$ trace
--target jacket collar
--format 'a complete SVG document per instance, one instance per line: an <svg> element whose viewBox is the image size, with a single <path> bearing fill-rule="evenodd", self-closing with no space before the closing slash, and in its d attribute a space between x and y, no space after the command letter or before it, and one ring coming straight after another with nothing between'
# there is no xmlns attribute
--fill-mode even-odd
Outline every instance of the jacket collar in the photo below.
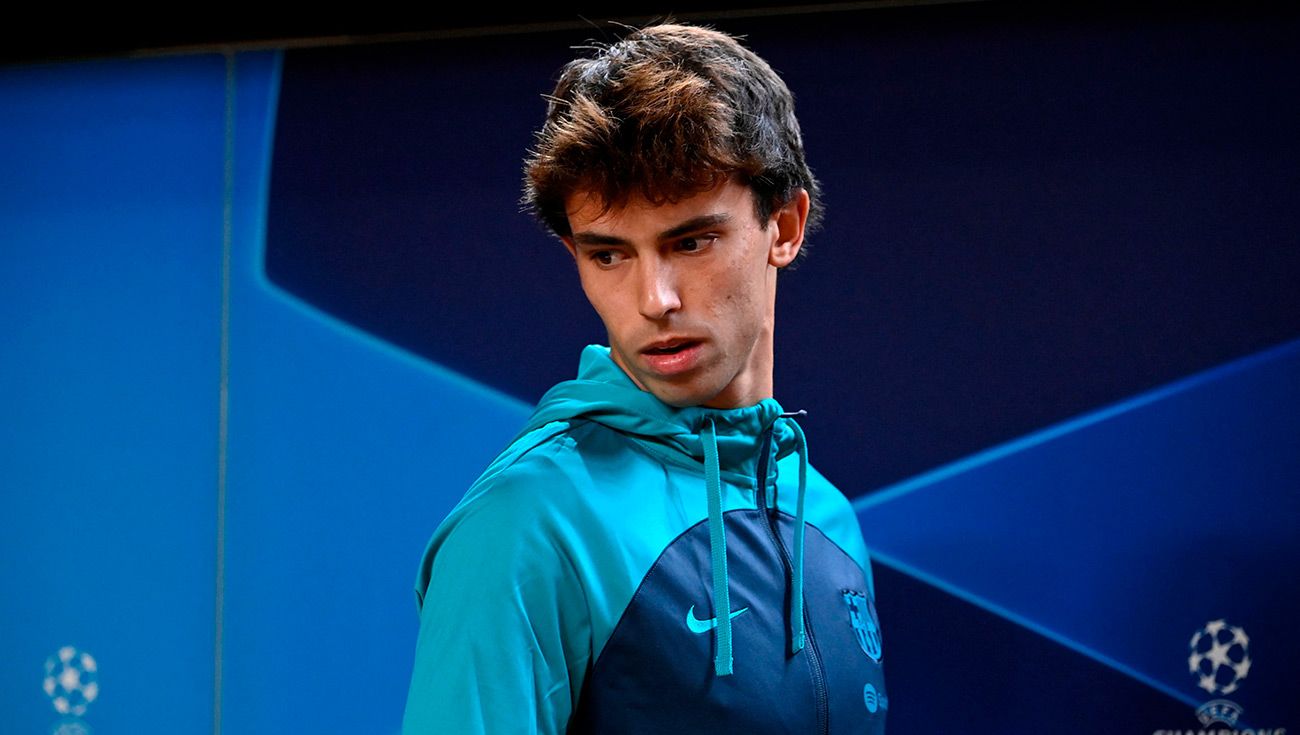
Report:
<svg viewBox="0 0 1300 735"><path fill-rule="evenodd" d="M711 419L715 425L720 468L723 474L734 481L743 475L751 484L757 469L760 449L764 432L772 427L777 459L794 451L796 443L793 431L783 422L776 421L784 411L776 400L768 398L746 408L718 409L697 406L680 408L668 405L637 386L613 360L608 347L590 344L582 351L577 378L557 384L543 396L524 430L528 431L554 421L581 418L605 425L628 436L658 457L673 463L699 467L704 462L704 448L701 434L706 421Z"/></svg>

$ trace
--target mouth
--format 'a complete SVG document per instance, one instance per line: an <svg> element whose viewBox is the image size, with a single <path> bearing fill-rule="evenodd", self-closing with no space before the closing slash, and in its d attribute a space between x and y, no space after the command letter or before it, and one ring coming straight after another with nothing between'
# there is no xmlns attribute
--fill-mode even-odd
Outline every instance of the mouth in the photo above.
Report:
<svg viewBox="0 0 1300 735"><path fill-rule="evenodd" d="M641 354L645 363L651 372L665 378L685 373L698 365L702 354L703 341L689 338L674 338L654 343L642 349Z"/></svg>
<svg viewBox="0 0 1300 735"><path fill-rule="evenodd" d="M671 355L679 353L692 347L699 344L699 340L679 339L674 339L656 343L642 350L643 354L652 355Z"/></svg>

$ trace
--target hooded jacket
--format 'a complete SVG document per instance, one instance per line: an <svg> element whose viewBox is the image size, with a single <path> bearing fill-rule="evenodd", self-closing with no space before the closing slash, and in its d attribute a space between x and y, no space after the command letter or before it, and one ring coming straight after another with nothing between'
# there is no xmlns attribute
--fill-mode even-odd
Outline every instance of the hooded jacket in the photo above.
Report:
<svg viewBox="0 0 1300 735"><path fill-rule="evenodd" d="M771 398L741 409L674 408L637 387L612 360L607 347L587 346L576 379L558 384L544 396L519 436L497 457L433 534L415 582L420 625L403 733L882 733L888 704L883 681L881 642L869 562L857 521L846 498L809 465L800 425Z"/></svg>

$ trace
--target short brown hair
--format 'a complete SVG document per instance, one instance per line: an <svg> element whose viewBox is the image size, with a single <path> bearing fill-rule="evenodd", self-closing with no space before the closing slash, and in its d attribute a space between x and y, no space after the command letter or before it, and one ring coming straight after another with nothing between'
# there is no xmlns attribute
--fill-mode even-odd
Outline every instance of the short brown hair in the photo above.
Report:
<svg viewBox="0 0 1300 735"><path fill-rule="evenodd" d="M710 189L733 175L753 190L760 224L804 188L812 201L806 229L812 230L821 217L819 186L806 163L792 95L773 68L730 35L705 27L662 23L636 30L615 44L597 47L593 57L574 59L563 68L548 106L546 118L526 161L524 203L558 236L571 234L564 205L573 192L588 191L602 198L606 206L617 206L635 191L654 204L674 202Z"/></svg>

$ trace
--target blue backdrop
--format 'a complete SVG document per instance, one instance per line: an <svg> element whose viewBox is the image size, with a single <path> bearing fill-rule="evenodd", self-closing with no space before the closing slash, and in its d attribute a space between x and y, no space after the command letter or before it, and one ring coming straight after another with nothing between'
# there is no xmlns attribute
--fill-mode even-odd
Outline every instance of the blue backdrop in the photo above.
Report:
<svg viewBox="0 0 1300 735"><path fill-rule="evenodd" d="M1300 72L1296 18L1275 13L1051 16L952 6L728 21L795 89L812 165L827 189L827 221L804 264L781 278L776 397L804 409L814 463L854 499L877 569L894 733L1027 732L1080 724L1116 732L1200 729L1195 709L1213 698L1232 700L1243 728L1300 727L1286 663L1300 657L1287 625L1299 614L1295 488L1300 484L1300 254L1298 239ZM551 383L572 375L580 347L603 336L561 248L518 209L519 162L542 113L541 92L590 29L409 44L21 67L0 70L0 289L2 472L0 728L7 732L391 732L399 726L416 626L411 582L426 537ZM1197 686L1216 619L1249 639L1231 650L1213 692Z"/></svg>

